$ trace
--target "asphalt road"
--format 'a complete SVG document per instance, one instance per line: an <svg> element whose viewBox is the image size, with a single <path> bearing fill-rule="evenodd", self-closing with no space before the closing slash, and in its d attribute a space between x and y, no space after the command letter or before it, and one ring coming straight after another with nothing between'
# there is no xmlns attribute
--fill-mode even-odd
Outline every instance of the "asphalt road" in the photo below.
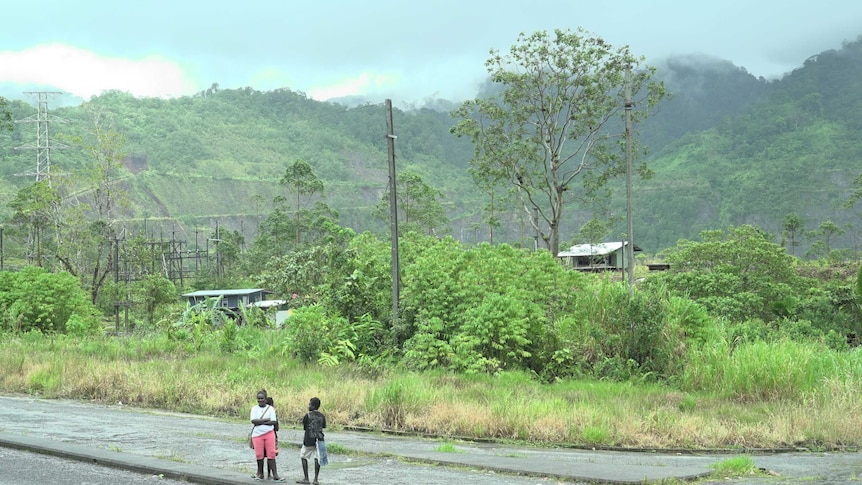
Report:
<svg viewBox="0 0 862 485"><path fill-rule="evenodd" d="M17 485L33 483L96 485L188 485L188 482L162 478L157 475L137 473L128 470L36 453L0 447L0 485Z"/></svg>
<svg viewBox="0 0 862 485"><path fill-rule="evenodd" d="M61 400L45 400L29 396L0 395L0 485L37 482L84 484L113 483L155 483L160 472L167 477L199 477L198 483L255 483L249 478L255 467L253 455L245 444L249 426L242 420L228 420L178 413L132 408L117 403L106 404ZM454 451L438 451L441 440L330 430L326 441L335 447L330 454L330 465L322 468L320 480L325 485L348 484L355 485L374 484L447 485L458 482L479 485L504 485L608 483L635 484L673 479L690 481L700 477L703 483L770 485L789 483L832 484L859 483L862 476L862 452L825 453L821 452L766 453L751 454L754 464L772 474L731 480L705 480L714 464L741 454L694 454L540 448L484 443L454 442ZM283 424L280 434L279 472L291 482L300 477L299 446L302 430ZM35 451L84 461L70 464L52 457L24 454L19 450ZM130 478L120 477L101 482L97 477L113 473L131 473ZM109 465L88 469L96 462ZM344 453L349 449L362 454Z"/></svg>
<svg viewBox="0 0 862 485"><path fill-rule="evenodd" d="M48 446L52 443L70 444L108 452L117 459L142 457L180 464L200 465L215 470L224 470L223 476L235 476L252 483L250 477L255 468L253 453L244 445L249 426L243 421L230 422L209 417L134 408L117 404L110 405L64 400L42 400L29 396L0 396L0 431L24 436L36 446ZM578 482L531 476L523 476L467 466L456 467L404 460L394 455L350 455L330 453L330 464L321 470L320 482L326 485L347 484L355 485L372 484L448 485L454 483L466 483L478 485L528 485ZM302 476L299 455L300 430L283 426L280 436L279 474L291 483ZM0 485L34 482L25 472L17 472L23 460L13 461L20 451L0 447L0 452L7 454L12 461L7 468L5 459L0 464ZM338 433L329 432L333 442L354 450L380 452L389 440L383 437L365 434L352 443L347 441L348 436L338 439ZM120 480L102 482L54 472L46 465L44 480L59 484L136 483L155 483L152 475L142 475L139 482ZM105 473L115 472L102 466L86 464ZM46 464L57 459L36 455ZM78 464L72 460L70 470L79 470ZM189 483L172 481L158 483Z"/></svg>

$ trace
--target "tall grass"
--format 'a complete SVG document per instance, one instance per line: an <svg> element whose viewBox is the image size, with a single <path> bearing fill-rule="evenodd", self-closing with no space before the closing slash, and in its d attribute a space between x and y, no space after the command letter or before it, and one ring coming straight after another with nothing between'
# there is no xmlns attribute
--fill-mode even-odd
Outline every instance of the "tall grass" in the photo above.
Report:
<svg viewBox="0 0 862 485"><path fill-rule="evenodd" d="M814 342L801 342L784 339L771 342L759 341L733 346L725 339L715 339L703 348L692 350L681 378L682 388L693 391L707 390L719 396L741 401L770 401L793 400L809 395L823 388L826 381L836 379L852 387L862 385L862 352L833 352L825 345Z"/></svg>
<svg viewBox="0 0 862 485"><path fill-rule="evenodd" d="M265 388L273 395L285 428L300 422L310 396L320 397L331 428L356 427L430 434L446 438L476 438L599 447L718 449L854 446L862 445L862 352L840 353L823 346L786 341L732 344L715 338L699 349L691 350L683 373L675 385L601 381L563 380L543 385L522 372L464 376L438 371L419 373L396 369L368 371L352 365L329 367L303 364L281 354L279 337L268 330L241 330L244 352L224 355L215 345L204 345L194 354L159 335L140 335L133 338L50 338L39 335L0 336L0 391L49 397L85 399L244 419L258 389Z"/></svg>

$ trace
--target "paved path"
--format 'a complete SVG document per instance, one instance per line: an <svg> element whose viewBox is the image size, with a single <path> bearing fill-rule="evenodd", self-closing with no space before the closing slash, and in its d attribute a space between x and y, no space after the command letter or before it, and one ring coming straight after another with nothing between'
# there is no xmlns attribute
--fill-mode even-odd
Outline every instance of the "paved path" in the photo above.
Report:
<svg viewBox="0 0 862 485"><path fill-rule="evenodd" d="M191 415L138 409L120 405L107 405L9 395L0 397L0 447L24 449L201 483L225 484L250 483L254 465L253 455L245 441L250 425L241 422ZM372 433L328 431L327 442L332 449L358 451L364 454L331 453L330 465L321 470L321 484L360 484L399 483L442 485L457 482L481 485L521 485L541 483L639 483L669 479L693 480L711 473L711 465L726 459L731 455L696 455L551 449L456 442L454 452L437 451L441 440L401 437ZM794 453L790 454L754 456L755 464L789 480L797 479L811 483L827 478L832 483L851 482L862 476L862 453L828 454ZM278 459L280 473L291 482L300 476L298 454L301 431L284 426L279 434L281 454ZM755 479L721 483L761 483ZM775 477L767 477L763 483L775 483Z"/></svg>

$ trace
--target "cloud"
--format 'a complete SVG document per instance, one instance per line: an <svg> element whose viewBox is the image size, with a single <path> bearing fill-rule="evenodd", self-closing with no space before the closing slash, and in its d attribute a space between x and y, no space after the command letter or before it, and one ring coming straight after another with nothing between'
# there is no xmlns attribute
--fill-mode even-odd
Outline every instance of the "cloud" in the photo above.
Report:
<svg viewBox="0 0 862 485"><path fill-rule="evenodd" d="M195 90L195 84L180 65L161 56L152 55L137 59L104 57L89 51L63 44L52 43L40 45L20 51L0 51L0 81L28 85L53 86L67 93L86 99L99 94L106 90L120 90L141 97L170 97L192 94Z"/></svg>
<svg viewBox="0 0 862 485"><path fill-rule="evenodd" d="M323 101L330 99L348 96L367 95L378 93L399 83L400 75L392 73L379 73L363 72L357 76L345 79L326 85L316 87L309 89L308 94L312 99Z"/></svg>

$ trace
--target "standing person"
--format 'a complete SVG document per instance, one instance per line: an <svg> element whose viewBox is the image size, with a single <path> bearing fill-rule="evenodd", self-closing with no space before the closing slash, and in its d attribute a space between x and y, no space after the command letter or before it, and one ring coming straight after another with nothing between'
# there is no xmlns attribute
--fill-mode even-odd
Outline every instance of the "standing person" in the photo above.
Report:
<svg viewBox="0 0 862 485"><path fill-rule="evenodd" d="M279 452L278 445L278 437L279 425L277 421L273 427L275 447L275 453L271 458L273 458L271 462L267 459L267 479L271 478L275 474L273 470L272 464L274 464ZM273 397L267 396L266 401L267 405L274 407L274 402ZM268 455L266 450L264 447L264 458L270 458Z"/></svg>
<svg viewBox="0 0 862 485"><path fill-rule="evenodd" d="M257 405L252 407L250 413L250 419L253 426L252 433L252 441L254 448L257 464L257 473L252 477L256 480L264 480L263 472L264 456L268 457L267 462L272 471L273 481L280 482L286 481L278 476L275 457L275 433L274 429L277 424L277 416L275 410L271 405L267 404L267 392L262 389L256 394Z"/></svg>
<svg viewBox="0 0 862 485"><path fill-rule="evenodd" d="M303 425L304 433L303 444L300 453L304 478L296 483L318 485L318 479L320 467L320 455L318 449L318 441L324 441L324 434L322 430L326 427L326 418L319 410L321 402L316 396L310 399L308 407L309 412L303 417ZM314 478L313 482L309 482L308 461L314 459Z"/></svg>

